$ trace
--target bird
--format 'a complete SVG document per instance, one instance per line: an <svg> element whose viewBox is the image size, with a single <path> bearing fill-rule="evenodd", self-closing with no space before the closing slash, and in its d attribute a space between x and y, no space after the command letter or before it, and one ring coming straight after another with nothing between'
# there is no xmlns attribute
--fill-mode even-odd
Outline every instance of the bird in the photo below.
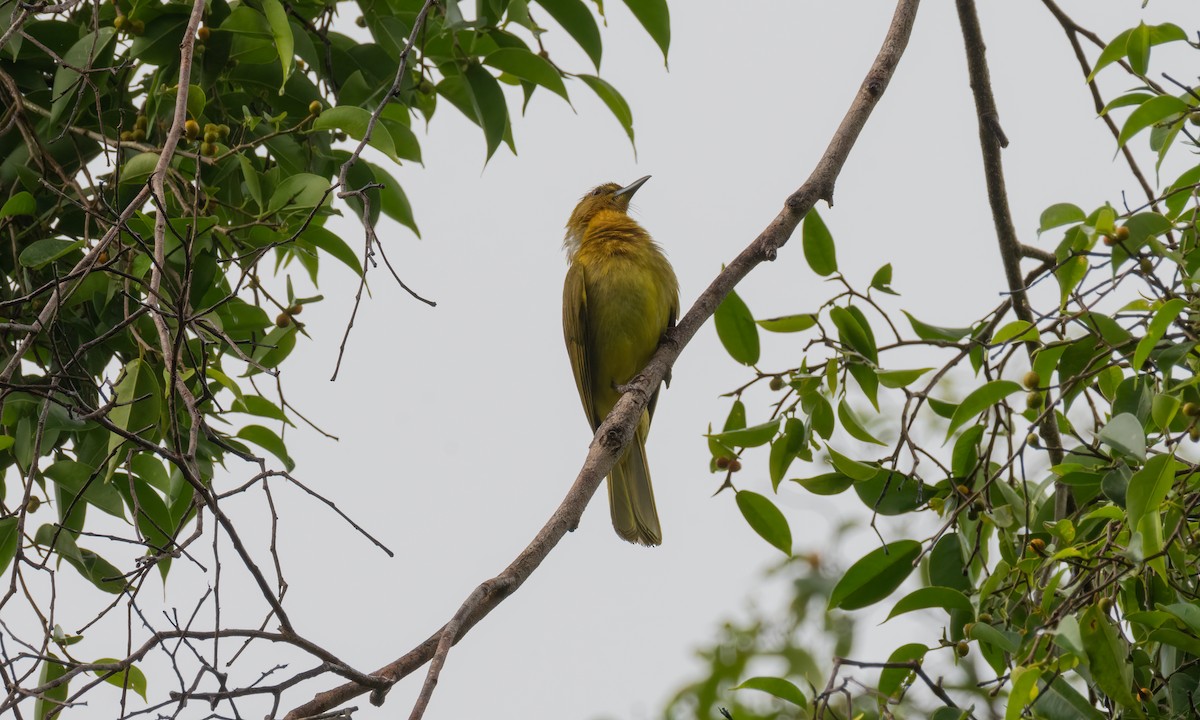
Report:
<svg viewBox="0 0 1200 720"><path fill-rule="evenodd" d="M622 388L640 373L656 350L665 332L673 327L679 311L679 285L671 264L647 231L628 214L630 200L651 176L645 176L625 186L610 182L595 187L581 198L567 222L564 243L569 265L564 284L563 309L564 337L579 396L593 433L620 399ZM645 444L660 389L655 388L627 449L610 472L607 481L611 518L617 534L624 540L646 546L661 545L662 535L646 457Z"/></svg>

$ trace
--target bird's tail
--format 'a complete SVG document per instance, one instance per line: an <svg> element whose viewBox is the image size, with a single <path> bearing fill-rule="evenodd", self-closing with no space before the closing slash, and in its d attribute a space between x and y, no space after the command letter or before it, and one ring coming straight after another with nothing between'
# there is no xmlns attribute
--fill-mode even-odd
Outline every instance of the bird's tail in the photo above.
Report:
<svg viewBox="0 0 1200 720"><path fill-rule="evenodd" d="M615 465L608 479L609 500L613 524L618 536L627 541L648 546L661 545L662 534L653 494L649 470L645 454L645 440L648 423L642 422L639 427L623 458Z"/></svg>

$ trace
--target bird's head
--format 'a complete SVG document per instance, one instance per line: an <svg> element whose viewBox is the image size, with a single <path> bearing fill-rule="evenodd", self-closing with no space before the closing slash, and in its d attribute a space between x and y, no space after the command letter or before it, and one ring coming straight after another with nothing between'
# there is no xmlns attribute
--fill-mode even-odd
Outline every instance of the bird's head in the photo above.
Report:
<svg viewBox="0 0 1200 720"><path fill-rule="evenodd" d="M583 196L575 208L566 226L566 244L570 247L576 246L592 219L599 213L606 210L626 213L633 195L651 176L645 176L623 187L616 183L606 183L596 187Z"/></svg>

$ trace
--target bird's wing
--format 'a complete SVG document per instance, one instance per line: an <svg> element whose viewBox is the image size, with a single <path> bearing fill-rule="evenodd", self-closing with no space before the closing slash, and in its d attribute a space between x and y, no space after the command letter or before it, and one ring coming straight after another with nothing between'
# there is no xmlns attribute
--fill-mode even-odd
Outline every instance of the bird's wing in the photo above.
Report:
<svg viewBox="0 0 1200 720"><path fill-rule="evenodd" d="M572 264L567 273L564 285L563 308L563 323L564 337L578 392L591 427L595 430L602 419L597 417L591 389L590 351L588 347L587 302L584 271L581 265Z"/></svg>
<svg viewBox="0 0 1200 720"><path fill-rule="evenodd" d="M673 299L669 312L667 323L664 333L669 330L675 327L679 310L679 300L677 294ZM651 420L654 413L661 388L654 390L647 407L648 416ZM671 380L671 369L668 368L663 381L668 388Z"/></svg>

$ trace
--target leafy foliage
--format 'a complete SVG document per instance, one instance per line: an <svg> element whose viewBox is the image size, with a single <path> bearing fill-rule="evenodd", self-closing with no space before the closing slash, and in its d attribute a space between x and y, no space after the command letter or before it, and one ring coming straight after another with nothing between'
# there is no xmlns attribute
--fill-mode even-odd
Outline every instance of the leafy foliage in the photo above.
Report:
<svg viewBox="0 0 1200 720"><path fill-rule="evenodd" d="M892 598L903 584L919 585L893 602L889 618L916 611L937 612L926 642L898 647L888 657L862 663L837 659L828 684L809 667L789 662L782 673L763 675L757 658L803 652L790 636L785 647L759 645L757 624L712 651L736 661L713 666L709 681L691 687L667 710L670 717L684 697L713 704L722 689L756 688L796 701L788 686L811 694L781 716L822 716L834 704L855 717L946 716L1001 714L1007 718L1194 718L1200 687L1200 594L1196 582L1200 468L1193 445L1200 440L1200 300L1195 282L1200 265L1200 165L1195 165L1136 208L1105 205L1089 210L1058 201L1041 213L1038 235L1051 247L1026 254L1039 262L1025 284L1058 283L1028 320L1013 317L1009 301L965 327L937 327L906 313L908 322L894 323L890 265L880 269L863 290L838 270L832 228L812 211L803 222L803 252L812 271L837 283L839 291L819 308L739 325L720 336L733 359L745 365L758 329L804 334L806 351L788 371L756 374L733 395L739 439L755 428L754 442L727 442L731 431L712 436L713 470L722 474L752 528L774 545L780 543L764 529L770 496L746 488L768 477L777 493L783 479L777 455L831 465L822 475L794 480L804 492L830 496L853 489L869 513L903 518L899 524L882 524L879 545L852 563L827 591L829 608L855 612ZM1166 24L1132 28L1108 43L1095 67L1115 73L1118 61L1141 82L1104 109L1125 114L1114 132L1117 149L1147 140L1157 168L1172 147L1198 148L1188 124L1200 124L1200 92L1188 86L1173 94L1147 79L1152 47L1188 39L1181 28ZM905 696L935 652L967 677L952 683L963 710L947 700L935 711ZM883 669L861 694L836 678L848 666ZM756 421L747 393L761 381L777 395ZM931 367L906 369L893 357L911 357L917 347ZM739 299L736 317L754 317ZM746 513L746 497L756 498L754 513ZM798 603L812 591L796 587ZM744 707L738 717L761 716Z"/></svg>
<svg viewBox="0 0 1200 720"><path fill-rule="evenodd" d="M285 435L297 416L283 394L278 372L307 333L299 313L320 294L298 295L293 286L315 286L330 258L362 276L386 250L373 229L384 215L418 234L412 206L386 167L423 160L414 124L432 121L440 107L463 114L481 128L485 161L503 145L516 152L511 104L544 91L569 102L569 90L594 90L633 140L633 115L617 89L594 74L575 74L556 64L546 46L578 43L599 70L602 47L596 5L577 0L349 1L211 0L202 3L115 1L44 7L8 2L0 7L0 231L6 249L0 253L0 359L0 569L12 574L5 587L25 587L28 573L54 573L63 561L100 591L134 598L154 567L164 579L204 512L235 533L220 513L220 467L237 459L250 462L255 483L293 469ZM66 660L43 651L31 659L44 683L59 682L40 695L35 717L54 715L90 666L67 653ZM665 0L626 0L631 10L666 56L670 35ZM147 697L146 677L129 661L95 660L100 678ZM347 213L361 220L366 242L340 236L326 227L330 217ZM62 648L80 639L55 636L23 645ZM186 92L186 114L175 119L180 92ZM9 667L5 677L38 677ZM356 16L357 30L334 20ZM152 182L164 161L161 191ZM9 591L0 608L22 598Z"/></svg>

